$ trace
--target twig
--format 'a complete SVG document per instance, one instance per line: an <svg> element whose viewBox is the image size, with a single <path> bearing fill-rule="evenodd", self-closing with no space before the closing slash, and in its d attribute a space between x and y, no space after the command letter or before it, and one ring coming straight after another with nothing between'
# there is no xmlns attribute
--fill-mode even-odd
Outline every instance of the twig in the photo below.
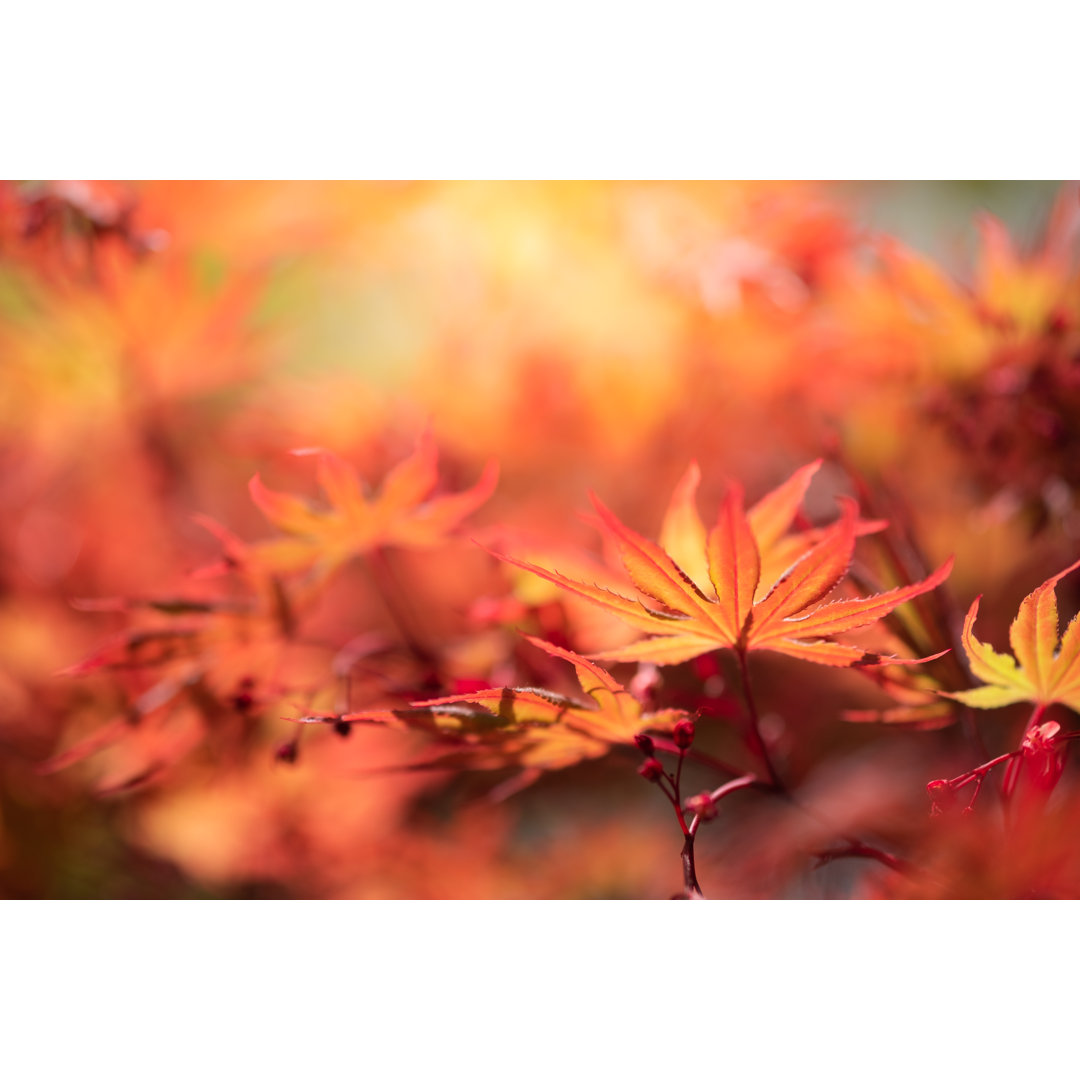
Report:
<svg viewBox="0 0 1080 1080"><path fill-rule="evenodd" d="M701 822L710 818L715 807L723 798L737 790L757 785L762 787L762 782L754 774L745 774L698 798L708 802L710 813L705 814L701 811L697 812L689 827L689 832L695 836Z"/></svg>
<svg viewBox="0 0 1080 1080"><path fill-rule="evenodd" d="M687 830L685 836L684 845L681 854L684 878L684 883L687 899L705 899L697 880L694 850L695 834Z"/></svg>

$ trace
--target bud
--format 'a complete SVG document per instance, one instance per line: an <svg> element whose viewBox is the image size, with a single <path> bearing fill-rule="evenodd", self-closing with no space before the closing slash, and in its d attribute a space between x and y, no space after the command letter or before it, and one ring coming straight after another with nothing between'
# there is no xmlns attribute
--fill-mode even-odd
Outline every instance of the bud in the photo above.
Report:
<svg viewBox="0 0 1080 1080"><path fill-rule="evenodd" d="M932 803L931 816L937 816L943 814L945 810L951 808L956 799L956 793L947 781L942 779L932 780L927 785L927 793Z"/></svg>
<svg viewBox="0 0 1080 1080"><path fill-rule="evenodd" d="M633 738L636 744L643 754L650 758L654 755L655 749L653 739L648 735L644 733L640 733Z"/></svg>
<svg viewBox="0 0 1080 1080"><path fill-rule="evenodd" d="M279 761L288 764L295 764L298 756L298 744L294 741L290 741L279 745L275 752L275 758Z"/></svg>
<svg viewBox="0 0 1080 1080"><path fill-rule="evenodd" d="M673 740L678 748L684 750L689 748L693 743L695 732L695 726L693 721L688 718L683 718L676 723L673 729Z"/></svg>
<svg viewBox="0 0 1080 1080"><path fill-rule="evenodd" d="M686 799L686 807L689 811L698 815L703 820L709 820L716 816L717 806L710 792L704 792Z"/></svg>
<svg viewBox="0 0 1080 1080"><path fill-rule="evenodd" d="M1061 731L1060 724L1054 721L1048 721L1028 730L1023 739L1022 748L1027 755L1049 753L1055 749L1054 741Z"/></svg>
<svg viewBox="0 0 1080 1080"><path fill-rule="evenodd" d="M639 775L651 782L658 782L663 774L663 769L661 763L654 757L648 757L638 769Z"/></svg>
<svg viewBox="0 0 1080 1080"><path fill-rule="evenodd" d="M343 738L348 738L352 732L352 725L344 720L340 719L333 723L333 729L337 735Z"/></svg>

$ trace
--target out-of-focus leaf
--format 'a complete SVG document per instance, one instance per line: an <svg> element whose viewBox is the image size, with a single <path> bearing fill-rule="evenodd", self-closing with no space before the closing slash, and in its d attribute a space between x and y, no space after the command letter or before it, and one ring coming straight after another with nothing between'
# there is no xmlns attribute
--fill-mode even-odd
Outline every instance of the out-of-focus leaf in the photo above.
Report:
<svg viewBox="0 0 1080 1080"><path fill-rule="evenodd" d="M252 546L262 560L284 567L305 564L331 569L353 556L381 547L427 548L442 543L461 522L489 498L497 481L498 468L490 461L473 487L461 493L430 497L437 482L437 449L430 431L424 431L413 455L395 467L386 477L379 493L367 498L355 471L333 452L316 447L293 452L299 455L314 455L318 458L317 478L329 504L329 510L312 509L302 498L269 490L256 473L249 486L252 499L269 521L291 537L284 550L273 543Z"/></svg>
<svg viewBox="0 0 1080 1080"><path fill-rule="evenodd" d="M573 665L584 699L577 699L535 688L496 688L413 703L407 707L379 710L363 710L342 715L314 714L298 718L303 723L383 724L422 731L454 741L453 749L423 763L425 767L491 769L516 766L528 769L557 769L606 754L613 745L633 745L635 736L647 730L667 732L686 714L680 710L644 711L640 703L604 669L583 656L530 636L531 644Z"/></svg>

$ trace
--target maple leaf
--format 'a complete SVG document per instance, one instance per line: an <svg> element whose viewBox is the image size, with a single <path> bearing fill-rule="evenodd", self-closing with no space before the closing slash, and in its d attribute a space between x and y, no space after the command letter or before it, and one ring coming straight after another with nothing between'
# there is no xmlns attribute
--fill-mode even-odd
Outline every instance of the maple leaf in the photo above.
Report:
<svg viewBox="0 0 1080 1080"><path fill-rule="evenodd" d="M304 663L305 654L313 650L302 641L294 642L295 618L291 608L229 598L168 597L131 599L109 598L73 602L80 611L124 612L137 621L110 639L82 660L56 673L61 676L80 677L108 672L129 689L130 699L120 715L58 752L40 766L43 772L59 771L111 747L119 759L130 756L124 744L140 744L157 769L167 767L193 747L204 735L227 743L243 737L244 715L255 703L252 672L266 672L260 682L260 694L273 698L286 681L293 662ZM246 706L236 695L246 682ZM281 592L281 605L289 603Z"/></svg>
<svg viewBox="0 0 1080 1080"><path fill-rule="evenodd" d="M687 714L681 710L644 711L640 703L606 671L583 656L525 634L531 644L572 664L585 697L583 701L539 688L497 688L417 702L401 708L359 711L342 715L318 714L299 718L299 723L364 723L385 724L423 731L453 740L456 745L449 753L423 763L425 767L493 769L519 764L527 769L557 769L606 754L613 745L632 745L635 736L647 730L668 731Z"/></svg>
<svg viewBox="0 0 1080 1080"><path fill-rule="evenodd" d="M859 522L855 501L843 497L841 519L828 527L787 535L817 464L812 462L746 512L741 485L731 484L713 529L706 531L691 501L698 477L693 465L677 489L664 526L665 537L676 556L628 528L593 495L600 525L614 541L632 582L648 603L506 556L498 556L598 605L637 629L656 635L625 647L597 654L600 659L676 664L722 647L742 653L766 649L833 667L924 661L877 656L858 647L829 640L836 634L866 627L887 615L900 604L934 588L949 576L951 559L923 581L871 596L821 603L847 575L857 535L880 528L880 522Z"/></svg>
<svg viewBox="0 0 1080 1080"><path fill-rule="evenodd" d="M388 473L378 494L367 498L355 470L329 449L313 448L292 451L297 455L314 455L318 457L317 479L330 505L330 510L316 510L298 497L269 490L257 473L248 484L252 499L268 519L291 538L287 541L269 541L266 557L278 565L295 565L307 563L321 562L327 570L380 546L422 548L437 545L471 513L489 498L497 481L498 468L494 461L488 463L475 486L457 494L430 497L438 479L436 442L429 430L421 435L415 452Z"/></svg>
<svg viewBox="0 0 1080 1080"><path fill-rule="evenodd" d="M943 695L973 707L991 709L1026 700L1044 706L1059 702L1079 713L1080 706L1080 615L1073 618L1059 640L1056 582L1080 566L1079 560L1040 585L1023 600L1008 633L1013 655L999 653L975 637L973 630L981 598L976 596L966 616L962 632L962 642L973 675L986 684L977 688Z"/></svg>
<svg viewBox="0 0 1080 1080"><path fill-rule="evenodd" d="M762 569L754 599L760 599L786 570L824 536L824 529L811 527L789 532L797 517L811 481L822 465L822 459L817 459L799 469L786 481L760 499L745 515L759 552ZM712 588L707 552L707 531L696 506L695 495L700 482L700 470L696 462L692 462L676 487L662 524L659 539L660 545L701 590L708 592ZM886 521L856 519L855 536L869 535L888 527Z"/></svg>

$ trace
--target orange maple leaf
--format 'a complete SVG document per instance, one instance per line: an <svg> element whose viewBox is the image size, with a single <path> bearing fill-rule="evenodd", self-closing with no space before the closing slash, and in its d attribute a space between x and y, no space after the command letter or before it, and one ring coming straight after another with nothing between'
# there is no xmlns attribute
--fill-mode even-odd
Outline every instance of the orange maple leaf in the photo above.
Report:
<svg viewBox="0 0 1080 1080"><path fill-rule="evenodd" d="M982 596L975 598L966 616L962 633L962 642L972 673L986 685L965 691L942 694L972 707L991 709L1022 701L1044 706L1059 702L1080 713L1080 615L1073 618L1059 640L1056 582L1080 566L1080 559L1040 585L1023 600L1009 632L1013 655L999 653L975 637L973 629Z"/></svg>
<svg viewBox="0 0 1080 1080"><path fill-rule="evenodd" d="M413 703L406 707L382 710L365 710L342 715L318 714L298 718L302 723L376 723L415 729L452 739L456 745L450 753L424 763L426 767L459 767L490 770L516 764L529 769L557 769L606 754L613 745L633 745L635 736L647 730L668 731L687 714L681 710L669 709L650 713L612 676L587 658L534 637L524 635L535 646L572 664L585 697L584 701L536 688L496 688Z"/></svg>
<svg viewBox="0 0 1080 1080"><path fill-rule="evenodd" d="M817 464L812 462L746 512L741 487L732 483L714 527L707 533L691 501L698 474L694 465L677 489L664 528L665 539L685 565L678 563L669 551L629 529L593 495L601 527L613 538L632 581L648 603L506 556L496 556L532 572L600 606L636 628L656 635L625 647L598 654L599 659L675 664L719 648L730 648L744 656L753 650L768 650L835 667L920 662L881 656L829 639L836 634L865 627L884 617L900 604L937 586L950 574L952 559L922 581L873 596L822 602L847 574L857 535L881 528L880 523L858 521L856 502L843 497L841 519L827 528L787 535Z"/></svg>
<svg viewBox="0 0 1080 1080"><path fill-rule="evenodd" d="M492 495L499 473L495 461L489 462L474 487L456 494L430 497L438 479L436 443L429 430L424 432L414 453L387 474L377 495L366 497L356 471L330 450L315 448L292 451L297 454L318 456L317 477L331 508L317 511L298 497L269 490L257 473L248 484L252 499L268 519L291 538L268 543L267 557L279 565L299 565L319 562L328 570L352 557L382 546L421 548L436 545Z"/></svg>

